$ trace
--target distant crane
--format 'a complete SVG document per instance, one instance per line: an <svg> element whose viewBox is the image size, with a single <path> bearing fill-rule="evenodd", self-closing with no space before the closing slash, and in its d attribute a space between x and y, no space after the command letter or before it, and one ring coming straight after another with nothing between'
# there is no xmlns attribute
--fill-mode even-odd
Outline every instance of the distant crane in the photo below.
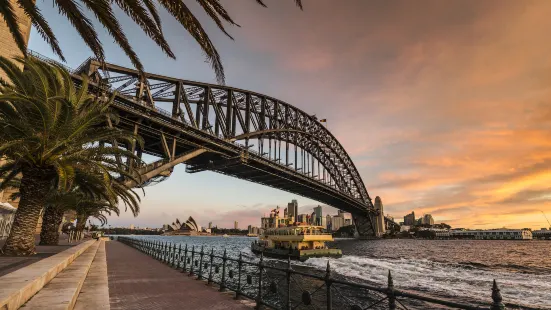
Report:
<svg viewBox="0 0 551 310"><path fill-rule="evenodd" d="M549 226L551 230L551 223L547 217L546 216L544 212L540 210L540 211L543 215L547 221L549 225Z"/></svg>

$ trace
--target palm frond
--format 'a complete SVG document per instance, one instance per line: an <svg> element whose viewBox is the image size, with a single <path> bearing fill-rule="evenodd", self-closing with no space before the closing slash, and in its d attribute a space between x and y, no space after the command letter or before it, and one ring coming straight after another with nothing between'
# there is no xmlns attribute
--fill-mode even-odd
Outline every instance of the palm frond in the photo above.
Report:
<svg viewBox="0 0 551 310"><path fill-rule="evenodd" d="M49 44L55 54L59 56L62 61L66 61L64 57L60 47L58 41L49 25L40 11L36 5L34 0L17 0L17 2L22 9L24 10L26 15L30 18L33 25L45 42Z"/></svg>
<svg viewBox="0 0 551 310"><path fill-rule="evenodd" d="M0 0L0 14L3 18L15 42L22 53L26 56L26 41L23 36L20 30L17 17L15 13L14 9L10 0Z"/></svg>
<svg viewBox="0 0 551 310"><path fill-rule="evenodd" d="M159 0L159 2L192 36L202 49L215 72L218 83L224 84L225 76L221 58L206 32L204 30L201 24L185 4L180 0L173 1L169 0Z"/></svg>
<svg viewBox="0 0 551 310"><path fill-rule="evenodd" d="M174 53L172 52L168 43L164 37L162 33L160 28L158 28L158 22L151 19L151 18L148 14L148 8L144 7L142 2L139 0L114 0L115 3L137 24L141 27L145 34L151 38L168 56L174 59L175 57Z"/></svg>
<svg viewBox="0 0 551 310"><path fill-rule="evenodd" d="M72 0L54 0L56 5L58 8L60 13L66 16L67 18L75 28L88 47L91 49L98 61L103 63L105 60L104 50L95 30L94 29L90 20L82 13L79 5ZM5 2L10 0L1 0Z"/></svg>
<svg viewBox="0 0 551 310"><path fill-rule="evenodd" d="M159 30L162 32L162 29L161 20L158 13L155 3L151 0L142 0L149 11L149 12L155 21Z"/></svg>
<svg viewBox="0 0 551 310"><path fill-rule="evenodd" d="M107 0L81 0L86 5L88 9L94 13L96 17L109 33L115 41L130 59L134 67L141 73L143 73L143 66L120 26L119 22L115 17L110 4Z"/></svg>
<svg viewBox="0 0 551 310"><path fill-rule="evenodd" d="M233 38L225 29L220 18L224 19L224 20L233 25L239 26L232 19L224 8L219 2L218 0L197 0L207 14L216 24L221 31L233 40Z"/></svg>

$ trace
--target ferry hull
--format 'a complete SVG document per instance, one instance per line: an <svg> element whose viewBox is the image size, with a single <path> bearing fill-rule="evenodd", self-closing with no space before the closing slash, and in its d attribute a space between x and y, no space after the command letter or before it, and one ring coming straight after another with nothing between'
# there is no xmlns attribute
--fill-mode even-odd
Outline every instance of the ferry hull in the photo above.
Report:
<svg viewBox="0 0 551 310"><path fill-rule="evenodd" d="M257 244L252 244L251 247L252 252L256 254L261 254L262 252L264 256L273 258L282 259L286 259L289 257L294 260L305 261L310 258L319 257L329 257L338 258L342 257L342 251L339 249L322 249L302 250L298 250L290 251L286 249L278 249L268 248L261 246Z"/></svg>

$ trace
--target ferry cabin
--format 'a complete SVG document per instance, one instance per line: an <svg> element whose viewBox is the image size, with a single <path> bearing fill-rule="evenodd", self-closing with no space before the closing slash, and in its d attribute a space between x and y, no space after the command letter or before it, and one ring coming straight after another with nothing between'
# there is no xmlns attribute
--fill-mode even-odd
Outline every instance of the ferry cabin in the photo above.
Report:
<svg viewBox="0 0 551 310"><path fill-rule="evenodd" d="M306 250L328 249L324 242L333 241L332 235L324 232L322 226L312 226L303 225L297 226L276 228L266 229L261 236L259 243L266 248L281 249Z"/></svg>

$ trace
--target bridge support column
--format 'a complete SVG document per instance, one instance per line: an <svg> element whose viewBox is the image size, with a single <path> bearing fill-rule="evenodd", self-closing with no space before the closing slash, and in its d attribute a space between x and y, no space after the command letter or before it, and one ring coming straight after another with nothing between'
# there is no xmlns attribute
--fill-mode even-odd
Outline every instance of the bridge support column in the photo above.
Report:
<svg viewBox="0 0 551 310"><path fill-rule="evenodd" d="M373 215L370 212L366 211L365 212L353 214L354 225L356 226L356 238L365 239L377 238L377 229L375 225L376 222Z"/></svg>
<svg viewBox="0 0 551 310"><path fill-rule="evenodd" d="M383 236L385 232L384 216L382 212L375 213L366 211L365 213L361 214L353 214L353 218L356 229L356 238L365 239L379 238Z"/></svg>

